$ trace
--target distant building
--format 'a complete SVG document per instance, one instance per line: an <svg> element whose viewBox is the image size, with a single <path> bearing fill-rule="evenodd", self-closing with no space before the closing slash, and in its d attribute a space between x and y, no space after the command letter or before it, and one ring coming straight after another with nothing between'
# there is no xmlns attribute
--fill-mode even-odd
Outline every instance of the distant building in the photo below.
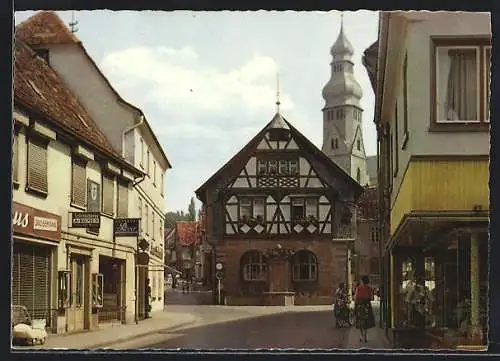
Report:
<svg viewBox="0 0 500 361"><path fill-rule="evenodd" d="M165 172L172 167L142 111L122 98L97 66L81 42L53 11L40 11L16 27L17 36L41 54L79 100L94 120L102 133L106 135L112 147L132 165L145 172L147 176L134 183L131 211L127 216L131 218L141 218L141 237L149 243L148 253L150 258L147 267L139 267L138 290L140 317L144 317L145 303L145 289L146 279L150 278L151 294L150 302L153 311L163 309L164 302L163 297L163 268L165 197Z"/></svg>
<svg viewBox="0 0 500 361"><path fill-rule="evenodd" d="M126 161L115 150L89 114L46 61L45 53L29 46L17 34L14 42L13 179L13 219L11 304L26 306L34 319L44 319L49 330L58 333L95 329L102 323L114 320L124 322L133 320L135 315L134 290L135 249L129 245L129 239L113 237L113 220L117 217L127 217L132 211L133 184L145 174ZM77 215L87 211L99 213L100 227L74 228L71 221L72 213ZM111 303L113 307L105 307Z"/></svg>
<svg viewBox="0 0 500 361"><path fill-rule="evenodd" d="M382 242L384 246L384 295L382 305L385 327L395 346L402 348L457 348L461 345L486 345L487 321L489 189L489 165L491 22L490 13L406 12L380 12L379 40L365 51L366 66L376 94L375 117L379 142L378 200ZM434 299L428 312L418 312L409 306L405 292L409 284L425 287Z"/></svg>
<svg viewBox="0 0 500 361"><path fill-rule="evenodd" d="M206 240L215 250L215 262L223 264L223 278L221 282L227 304L247 305L331 304L335 287L346 279L346 242L355 235L354 203L362 192L362 187L315 146L285 119L278 111L267 125L227 163L195 192L203 203L206 214Z"/></svg>

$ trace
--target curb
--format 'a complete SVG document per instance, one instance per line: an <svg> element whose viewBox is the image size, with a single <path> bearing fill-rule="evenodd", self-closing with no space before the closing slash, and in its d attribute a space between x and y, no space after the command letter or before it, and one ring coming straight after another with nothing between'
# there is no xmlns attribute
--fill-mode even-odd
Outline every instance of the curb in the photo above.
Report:
<svg viewBox="0 0 500 361"><path fill-rule="evenodd" d="M88 347L90 349L101 349L114 344L125 342L138 338L143 337L152 333L163 333L169 331L174 331L180 328L190 325L195 324L196 320L191 321L183 323L177 325L162 329L154 330L149 330L148 332L144 332L137 334L129 336L116 339L115 340L93 345Z"/></svg>

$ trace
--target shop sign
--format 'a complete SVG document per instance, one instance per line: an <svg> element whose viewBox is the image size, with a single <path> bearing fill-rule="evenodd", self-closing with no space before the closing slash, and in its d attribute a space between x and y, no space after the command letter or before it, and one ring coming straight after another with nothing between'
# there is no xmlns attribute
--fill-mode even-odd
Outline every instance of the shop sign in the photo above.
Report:
<svg viewBox="0 0 500 361"><path fill-rule="evenodd" d="M12 222L13 232L16 233L26 234L59 241L61 237L60 225L61 223L61 217L57 215L40 210L15 202L13 202L12 213Z"/></svg>
<svg viewBox="0 0 500 361"><path fill-rule="evenodd" d="M100 227L101 216L99 212L70 212L71 216L71 228L90 228L95 229Z"/></svg>
<svg viewBox="0 0 500 361"><path fill-rule="evenodd" d="M139 236L139 226L140 218L124 218L120 219L114 219L113 228L115 237L138 236Z"/></svg>

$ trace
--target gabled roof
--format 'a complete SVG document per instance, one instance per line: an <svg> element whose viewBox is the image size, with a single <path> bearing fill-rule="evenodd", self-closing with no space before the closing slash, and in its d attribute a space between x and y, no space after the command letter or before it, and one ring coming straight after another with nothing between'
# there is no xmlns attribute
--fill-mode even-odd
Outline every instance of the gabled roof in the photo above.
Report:
<svg viewBox="0 0 500 361"><path fill-rule="evenodd" d="M14 100L18 104L42 117L46 120L84 141L92 147L113 159L136 175L141 176L142 172L129 164L114 150L107 139L71 91L67 88L54 70L26 44L22 41L15 39L14 48Z"/></svg>
<svg viewBox="0 0 500 361"><path fill-rule="evenodd" d="M181 246L189 246L198 243L200 234L199 231L199 222L195 221L177 221L176 224L176 228L178 243Z"/></svg>
<svg viewBox="0 0 500 361"><path fill-rule="evenodd" d="M129 107L144 117L144 122L154 141L166 163L168 168L172 167L159 142L146 119L142 110L123 99L119 93L114 88L84 47L82 42L74 35L54 11L39 11L34 15L16 26L15 31L16 37L31 46L37 46L63 44L74 44L80 47L84 54L100 76L121 103Z"/></svg>
<svg viewBox="0 0 500 361"><path fill-rule="evenodd" d="M245 164L251 153L255 150L267 131L273 128L276 121L276 114L271 121L234 156L214 174L202 185L195 192L197 196L202 202L206 203L206 198L205 191L212 185L217 183L218 187L224 187L229 179L237 174ZM314 157L320 160L339 175L346 183L353 187L354 192L357 198L362 193L363 189L356 181L319 149L279 113L279 115L282 120L290 130L290 133L300 148L305 150Z"/></svg>

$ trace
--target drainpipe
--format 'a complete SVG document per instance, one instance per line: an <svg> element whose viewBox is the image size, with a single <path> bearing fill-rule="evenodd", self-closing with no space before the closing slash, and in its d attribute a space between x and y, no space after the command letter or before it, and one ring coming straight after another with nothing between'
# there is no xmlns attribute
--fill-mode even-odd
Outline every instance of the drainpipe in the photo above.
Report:
<svg viewBox="0 0 500 361"><path fill-rule="evenodd" d="M125 158L126 158L125 149L125 135L129 132L139 127L144 124L144 115L141 114L138 118L139 120L139 122L130 127L126 129L122 132L122 157Z"/></svg>

